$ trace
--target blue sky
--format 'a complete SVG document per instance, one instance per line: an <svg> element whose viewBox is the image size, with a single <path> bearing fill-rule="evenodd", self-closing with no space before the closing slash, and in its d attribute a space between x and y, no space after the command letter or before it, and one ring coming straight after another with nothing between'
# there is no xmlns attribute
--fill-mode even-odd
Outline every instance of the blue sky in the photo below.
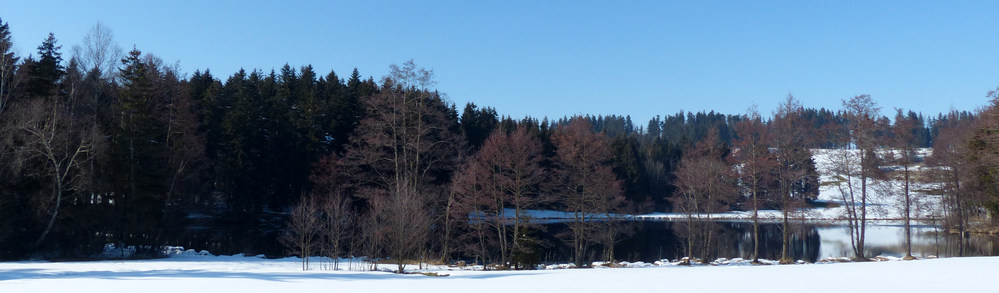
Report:
<svg viewBox="0 0 999 293"><path fill-rule="evenodd" d="M133 47L179 64L185 73L208 68L222 79L240 68L274 70L287 63L295 67L310 64L322 75L334 69L344 77L356 66L364 76L382 77L390 64L414 60L418 65L435 70L439 89L461 108L466 102L495 107L501 115L559 117L576 114L630 114L639 126L654 116L686 111L713 110L724 113L742 113L755 103L766 116L790 93L810 107L840 108L842 99L869 93L888 115L895 107L933 114L951 109L972 110L987 103L986 93L999 85L999 1L486 1L165 1L161 3L102 1L29 1L4 2L0 18L9 23L20 55L31 54L50 31L54 33L66 54L98 20L113 29L117 41L127 50Z"/></svg>

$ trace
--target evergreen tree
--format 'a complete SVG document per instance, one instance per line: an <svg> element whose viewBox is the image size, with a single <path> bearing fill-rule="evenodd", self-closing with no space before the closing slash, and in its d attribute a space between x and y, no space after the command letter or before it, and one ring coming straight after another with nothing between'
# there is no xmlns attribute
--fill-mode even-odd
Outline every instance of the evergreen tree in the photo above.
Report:
<svg viewBox="0 0 999 293"><path fill-rule="evenodd" d="M344 85L332 71L327 77L325 87L326 93L329 97L329 115L331 115L329 137L332 141L330 147L338 153L343 153L351 135L362 119L366 117L364 106L364 99L376 93L378 87L370 80L366 81L362 80L358 70L354 68L350 77Z"/></svg>
<svg viewBox="0 0 999 293"><path fill-rule="evenodd" d="M639 149L640 148L637 136L620 134L613 138L610 145L612 150L613 156L612 161L614 166L613 171L622 181L622 187L625 199L634 204L637 211L648 212L652 210L653 204L652 198L648 190L649 186L647 177L646 176L647 172L643 163L644 159Z"/></svg>
<svg viewBox="0 0 999 293"><path fill-rule="evenodd" d="M11 101L12 94L17 84L17 79L14 78L17 71L17 63L18 59L13 52L13 44L11 40L11 33L9 29L9 25L0 18L0 114L2 114L6 108L7 104Z"/></svg>
<svg viewBox="0 0 999 293"><path fill-rule="evenodd" d="M318 125L321 129L322 133L321 141L329 150L339 152L340 143L346 140L348 131L350 130L351 122L341 123L341 121L348 120L343 109L348 108L350 103L346 98L346 86L333 70L324 77L320 77L317 83L317 91L318 99L322 101L324 111L318 118Z"/></svg>
<svg viewBox="0 0 999 293"><path fill-rule="evenodd" d="M46 39L38 48L39 57L36 61L30 64L27 88L28 94L35 97L49 97L57 94L57 83L65 73L65 69L62 64L62 59L60 50L62 46L57 46L54 34L50 33Z"/></svg>
<svg viewBox="0 0 999 293"><path fill-rule="evenodd" d="M168 188L166 180L168 172L167 126L160 108L164 106L159 86L160 72L155 63L143 59L140 50L134 49L122 61L119 71L122 87L115 105L115 120L110 121L112 132L111 151L108 170L105 176L110 183L111 194L116 196L115 203L117 219L118 241L131 245L153 245L160 231ZM151 249L155 246L143 246Z"/></svg>
<svg viewBox="0 0 999 293"><path fill-rule="evenodd" d="M470 151L474 152L478 150L493 131L499 123L497 113L493 108L485 107L480 109L472 102L466 104L460 119L460 127L466 138L469 144Z"/></svg>

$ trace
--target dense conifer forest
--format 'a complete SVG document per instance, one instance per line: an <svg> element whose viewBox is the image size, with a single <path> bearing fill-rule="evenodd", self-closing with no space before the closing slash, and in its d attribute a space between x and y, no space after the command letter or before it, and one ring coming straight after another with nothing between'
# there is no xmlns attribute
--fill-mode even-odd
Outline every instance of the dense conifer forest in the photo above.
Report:
<svg viewBox="0 0 999 293"><path fill-rule="evenodd" d="M241 70L229 76L216 76L207 68L186 73L141 48L119 49L108 28L97 25L70 51L51 33L31 55L15 55L9 32L19 25L0 21L0 259L75 259L96 257L110 245L138 249L134 257L156 257L162 245L176 245L223 254L366 256L399 260L481 261L520 269L537 263L546 248L544 230L530 220L527 210L555 210L573 214L565 232L552 236L574 249L573 261L585 265L587 249L603 248L600 258L611 259L618 231L591 218L601 215L670 212L687 214L760 209L790 210L812 204L819 184L810 149L852 149L861 153L858 178L877 180L885 176L884 166L909 166L914 149L934 148L924 163L929 171L912 179L938 183L946 211L945 225L960 232L995 228L999 202L999 93L989 92L989 106L975 111L920 113L878 105L872 96L843 97L843 109L811 109L788 94L778 109L749 110L744 114L697 112L664 113L644 123L620 115L588 115L568 117L508 117L486 105L455 105L443 97L432 72L410 61L391 66L387 77L365 77L361 69L322 73L309 65ZM885 150L906 150L902 156L884 156ZM642 105L673 110L683 105Z"/></svg>

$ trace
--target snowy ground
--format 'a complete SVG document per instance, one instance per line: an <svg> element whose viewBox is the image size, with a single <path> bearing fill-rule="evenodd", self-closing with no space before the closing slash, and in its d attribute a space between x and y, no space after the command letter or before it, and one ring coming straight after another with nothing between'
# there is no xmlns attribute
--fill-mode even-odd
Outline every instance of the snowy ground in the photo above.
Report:
<svg viewBox="0 0 999 293"><path fill-rule="evenodd" d="M448 271L448 267L438 267L433 270L449 276L438 277L415 274L402 275L387 272L318 270L302 271L300 260L296 258L270 260L252 257L182 255L158 260L80 262L22 262L0 263L0 292L163 292L167 293L186 292L391 292L515 292L527 290L534 292L616 292L649 291L692 292L776 292L792 290L806 290L810 292L982 292L995 289L993 282L999 262L999 257L984 257L872 262L787 265L751 265L736 261L731 264L691 267L670 265L636 264L636 268L561 269L530 271L482 271L460 270Z"/></svg>
<svg viewBox="0 0 999 293"><path fill-rule="evenodd" d="M826 219L835 219L843 216L845 203L839 185L845 186L845 182L835 176L833 169L837 160L850 159L856 159L858 155L858 150L817 149L813 151L813 159L816 164L816 168L820 176L819 180L820 184L818 201L831 202L841 205L840 207L825 209L811 209L812 217ZM887 182L875 182L869 181L868 212L868 217L874 219L899 219L903 217L904 206L903 185L903 180L892 180ZM934 189L931 185L918 182L910 182L910 197L913 202L911 208L912 217L920 219L939 218L941 213L940 208L941 199L939 195L927 194L923 191ZM933 149L918 149L917 156L921 161L931 155ZM914 177L925 168L920 162L910 167L910 171ZM894 172L902 173L900 166L893 166ZM859 187L859 182L855 180L855 185Z"/></svg>

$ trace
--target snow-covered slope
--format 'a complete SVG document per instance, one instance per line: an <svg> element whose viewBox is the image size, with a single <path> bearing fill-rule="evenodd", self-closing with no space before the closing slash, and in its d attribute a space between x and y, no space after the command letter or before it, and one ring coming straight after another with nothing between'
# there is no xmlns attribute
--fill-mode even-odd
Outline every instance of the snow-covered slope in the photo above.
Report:
<svg viewBox="0 0 999 293"><path fill-rule="evenodd" d="M528 271L438 271L449 276L437 277L416 274L402 275L385 272L300 270L300 260L295 258L271 260L251 257L229 256L192 256L188 255L157 260L81 262L22 262L0 263L0 292L146 292L150 293L203 292L236 292L245 293L268 292L512 292L522 291L543 292L700 292L766 292L785 291L791 288L811 292L986 292L994 289L995 268L999 266L999 257L958 258L905 261L764 266L737 265L696 267L680 267L676 266L612 269L575 269Z"/></svg>
<svg viewBox="0 0 999 293"><path fill-rule="evenodd" d="M841 190L846 188L846 181L842 176L838 176L835 169L846 160L858 160L858 150L824 149L813 150L813 158L820 176L820 184L818 200L837 204L841 207L825 209L812 209L813 217L828 219L843 217L846 203ZM868 218L875 219L899 219L903 217L904 205L903 187L904 181L896 179L887 181L878 181L868 180ZM911 214L913 218L927 219L939 216L940 199L939 195L929 195L923 191L933 189L926 184L913 180L910 184L910 197L912 201ZM926 158L932 153L932 149L919 149L916 156L921 159ZM922 164L916 164L910 167L910 172L916 174L924 170ZM888 166L895 174L902 172L900 166ZM860 187L859 180L854 179L854 188ZM855 193L859 202L860 191L856 189ZM852 162L851 166L857 166L856 162Z"/></svg>
<svg viewBox="0 0 999 293"><path fill-rule="evenodd" d="M841 176L837 176L835 170L838 164L844 160L856 159L857 150L823 149L815 149L813 153L820 184L817 201L821 202L834 203L831 208L812 208L801 210L792 217L824 222L843 219L845 215L845 203L840 187L845 187L846 182ZM881 223L894 222L902 218L904 198L901 193L903 182L899 180L869 182L867 205L867 218ZM931 186L917 182L910 182L910 196L913 202L911 214L914 219L927 219L939 217L940 196L923 193L927 190L932 190ZM752 212L740 212L736 211L709 215L712 219L721 220L748 220L752 217ZM654 213L645 215L636 215L634 218L674 220L683 219L686 215L675 213ZM765 221L774 221L782 217L782 212L773 210L760 210L760 217ZM925 158L931 154L932 149L919 149L918 158ZM924 169L920 163L910 167L912 173L916 173ZM901 172L898 167L893 166L894 172ZM855 185L859 187L859 181L854 180ZM856 194L859 198L859 189Z"/></svg>

